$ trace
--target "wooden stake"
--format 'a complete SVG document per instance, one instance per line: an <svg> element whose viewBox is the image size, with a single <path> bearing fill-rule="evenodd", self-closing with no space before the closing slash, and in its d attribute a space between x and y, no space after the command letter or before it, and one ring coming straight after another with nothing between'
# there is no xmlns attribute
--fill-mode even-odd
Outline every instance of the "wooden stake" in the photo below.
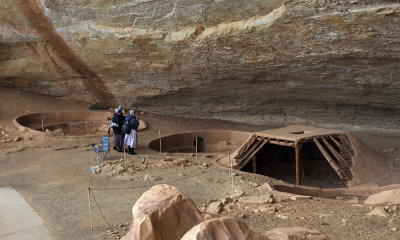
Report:
<svg viewBox="0 0 400 240"><path fill-rule="evenodd" d="M304 151L301 151L300 155L301 169L301 177L305 177L305 166L304 155Z"/></svg>
<svg viewBox="0 0 400 240"><path fill-rule="evenodd" d="M253 173L257 173L257 168L256 157L255 154L252 158L252 163Z"/></svg>
<svg viewBox="0 0 400 240"><path fill-rule="evenodd" d="M45 135L44 126L44 122L42 118L41 120L43 121L41 122L42 126L43 138L44 140Z"/></svg>
<svg viewBox="0 0 400 240"><path fill-rule="evenodd" d="M100 161L98 153L99 151L99 146L97 143L96 148L97 155L96 155L98 163L100 164Z"/></svg>
<svg viewBox="0 0 400 240"><path fill-rule="evenodd" d="M231 166L230 162L231 164L230 153L230 149L228 149L228 157L229 163ZM233 177L232 176L232 170L230 166L229 171L229 178Z"/></svg>
<svg viewBox="0 0 400 240"><path fill-rule="evenodd" d="M88 192L88 202L89 206L90 220L91 231L93 231L93 227L92 212L91 204L90 193L90 187L87 188Z"/></svg>
<svg viewBox="0 0 400 240"><path fill-rule="evenodd" d="M231 170L231 174L232 172L231 177L231 182L232 194L234 194L234 186L233 181L234 183L233 170L233 161L231 161L231 168L230 166Z"/></svg>
<svg viewBox="0 0 400 240"><path fill-rule="evenodd" d="M123 158L124 166L125 172L127 170L126 163L126 151L124 145L123 146L124 151Z"/></svg>
<svg viewBox="0 0 400 240"><path fill-rule="evenodd" d="M161 134L161 130L159 130L159 134L160 148L160 154L162 154L162 145Z"/></svg>
<svg viewBox="0 0 400 240"><path fill-rule="evenodd" d="M196 163L198 160L198 138L196 137L195 143L196 147L195 145L196 149Z"/></svg>
<svg viewBox="0 0 400 240"><path fill-rule="evenodd" d="M295 142L295 148L296 164L296 183L297 185L301 185L301 175L300 158L301 144L299 142Z"/></svg>

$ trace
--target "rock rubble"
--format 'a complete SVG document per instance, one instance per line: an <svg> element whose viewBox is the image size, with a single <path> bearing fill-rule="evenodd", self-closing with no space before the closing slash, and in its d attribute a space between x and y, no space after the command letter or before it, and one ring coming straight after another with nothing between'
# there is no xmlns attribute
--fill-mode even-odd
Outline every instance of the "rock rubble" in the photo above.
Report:
<svg viewBox="0 0 400 240"><path fill-rule="evenodd" d="M237 219L229 217L213 218L199 210L193 201L174 187L160 184L162 185L155 185L141 196L132 209L133 219L129 232L121 240L172 240L176 239L189 240L211 240L228 239L259 240L283 240L287 239L302 240L324 240L329 238L319 232L302 228L286 228L276 229L269 231L264 234L254 232L249 229L247 224L238 219L247 218L246 214L239 215ZM271 205L275 196L272 194L267 194L256 196L244 196L244 193L240 192L235 196L226 197L220 200L211 199L207 201L207 204L203 204L200 208L213 216L217 216L225 209L229 210L236 204L249 204L254 205L254 213L270 213L283 220L287 220L290 218L282 213L275 214L282 207L278 204ZM290 199L291 195L287 194L286 199ZM109 233L111 234L118 235L118 233ZM302 197L309 199L306 195Z"/></svg>

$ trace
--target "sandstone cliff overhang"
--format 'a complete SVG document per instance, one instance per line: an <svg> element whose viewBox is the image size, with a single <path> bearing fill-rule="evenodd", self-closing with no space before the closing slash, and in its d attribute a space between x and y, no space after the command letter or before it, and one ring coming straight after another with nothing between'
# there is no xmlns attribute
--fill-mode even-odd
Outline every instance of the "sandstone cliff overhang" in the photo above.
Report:
<svg viewBox="0 0 400 240"><path fill-rule="evenodd" d="M192 1L188 0L170 1L155 0L151 1L124 0L114 1L37 0L0 1L0 86L16 88L32 92L92 103L96 101L105 105L119 105L130 106L150 112L179 116L224 119L261 124L288 122L305 122L315 125L333 124L349 128L355 127L399 128L400 122L396 114L400 109L399 89L400 23L400 3L393 1L304 1L282 0Z"/></svg>

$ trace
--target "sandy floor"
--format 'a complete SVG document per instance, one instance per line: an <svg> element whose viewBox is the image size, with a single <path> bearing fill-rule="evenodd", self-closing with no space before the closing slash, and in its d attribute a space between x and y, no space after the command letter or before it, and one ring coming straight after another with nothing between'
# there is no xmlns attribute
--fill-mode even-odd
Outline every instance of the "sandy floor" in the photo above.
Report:
<svg viewBox="0 0 400 240"><path fill-rule="evenodd" d="M157 137L159 128L165 134L185 131L223 129L250 131L260 131L273 126L254 126L223 121L190 119L159 116L145 113L142 118L149 123L150 129L139 134L138 155L127 159L139 165L143 156L149 164L146 169L141 169L133 173L115 177L103 173L97 174L90 173L90 167L94 165L93 156L88 146L95 139L72 139L68 140L25 138L21 141L15 142L0 143L0 186L13 186L42 218L53 239L114 239L107 232L107 225L98 210L94 207L94 231L90 231L87 195L87 187L104 188L138 187L129 189L95 190L94 194L107 220L115 230L123 233L125 228L118 225L131 222L131 208L140 195L151 185L203 173L195 177L170 183L194 199L197 204L204 204L207 200L221 198L230 194L231 188L226 171L209 166L203 168L203 164L211 161L203 153L196 162L195 157L188 154L160 154L147 148L145 144ZM278 227L299 226L319 230L334 239L400 239L399 229L393 230L400 223L399 212L393 211L388 218L371 217L366 215L371 209L366 205L354 205L357 200L353 199L350 204L347 198L339 200L313 198L309 200L279 203L279 214L287 216L287 219L278 218L276 214L260 213L256 214L252 211L256 206L244 206L236 205L230 210L225 210L221 215L236 216L246 214L244 219L254 230L262 232ZM0 140L11 139L19 135L10 122L13 118L28 111L87 110L87 104L74 103L48 97L32 95L9 89L0 89ZM381 151L398 166L400 162L399 149L400 135L396 133L378 132L356 132L361 139L376 150ZM250 194L256 194L255 189L248 184L261 184L262 180L240 176L235 176L234 188ZM178 165L160 165L160 160L168 157L180 157L188 160L188 165L183 168ZM394 174L383 182L400 182L397 169ZM112 151L113 160L120 160L124 155ZM143 181L146 174L151 176L150 181Z"/></svg>

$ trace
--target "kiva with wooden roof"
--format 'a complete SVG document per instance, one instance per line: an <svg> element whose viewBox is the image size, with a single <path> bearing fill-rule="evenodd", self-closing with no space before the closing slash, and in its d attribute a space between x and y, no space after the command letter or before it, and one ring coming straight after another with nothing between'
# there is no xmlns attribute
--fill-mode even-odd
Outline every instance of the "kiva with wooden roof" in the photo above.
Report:
<svg viewBox="0 0 400 240"><path fill-rule="evenodd" d="M284 128L268 130L260 132L253 133L241 147L233 154L235 161L235 169L242 169L251 162L252 166L252 172L257 174L257 163L256 154L268 144L290 147L294 147L295 153L296 181L297 185L301 185L301 177L304 173L304 160L302 152L303 145L308 143L315 144L326 160L344 183L349 186L359 184L363 181L374 180L381 178L385 173L390 172L391 164L386 161L378 154L359 142L355 137L347 132L313 127L302 125L292 125ZM377 168L375 173L365 173L361 170L364 164L367 169ZM272 159L276 158L278 153L273 153L272 151L267 153L266 159ZM356 152L355 148L361 148L359 152L369 154L362 157L359 153L356 157ZM359 161L364 161L360 157L367 161L361 165Z"/></svg>

